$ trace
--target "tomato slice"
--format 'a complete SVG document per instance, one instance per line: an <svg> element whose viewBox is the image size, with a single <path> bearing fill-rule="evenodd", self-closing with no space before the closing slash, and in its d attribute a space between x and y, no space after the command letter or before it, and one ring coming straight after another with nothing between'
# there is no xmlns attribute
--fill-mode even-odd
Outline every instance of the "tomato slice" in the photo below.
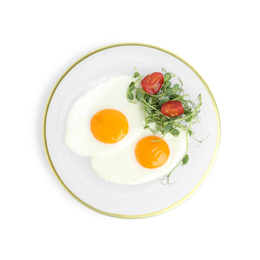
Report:
<svg viewBox="0 0 260 260"><path fill-rule="evenodd" d="M179 101L169 101L165 103L164 103L161 108L161 112L166 116L171 117L177 117L183 114L184 113L184 109L182 103Z"/></svg>
<svg viewBox="0 0 260 260"><path fill-rule="evenodd" d="M158 72L155 72L151 74L146 76L141 82L141 84L143 88L148 94L153 94L151 95L158 93L161 88L163 84L164 78L163 74Z"/></svg>

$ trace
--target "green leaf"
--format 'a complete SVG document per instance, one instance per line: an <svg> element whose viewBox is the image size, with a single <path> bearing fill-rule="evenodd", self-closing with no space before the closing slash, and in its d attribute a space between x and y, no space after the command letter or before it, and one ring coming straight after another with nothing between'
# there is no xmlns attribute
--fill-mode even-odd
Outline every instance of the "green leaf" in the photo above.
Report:
<svg viewBox="0 0 260 260"><path fill-rule="evenodd" d="M187 108L186 110L185 108L184 115L188 115L191 114L192 110L191 108Z"/></svg>
<svg viewBox="0 0 260 260"><path fill-rule="evenodd" d="M192 115L191 115L185 119L186 122L190 122L192 119Z"/></svg>
<svg viewBox="0 0 260 260"><path fill-rule="evenodd" d="M171 73L167 72L164 74L164 81L167 82L171 79Z"/></svg>
<svg viewBox="0 0 260 260"><path fill-rule="evenodd" d="M177 137L180 133L178 129L174 128L176 129L171 130L170 132L173 136Z"/></svg>
<svg viewBox="0 0 260 260"><path fill-rule="evenodd" d="M172 92L177 92L179 89L179 84L175 84L172 88Z"/></svg>
<svg viewBox="0 0 260 260"><path fill-rule="evenodd" d="M169 99L173 99L181 96L178 95L176 94L173 94L179 90L179 86L180 85L176 84L171 88L166 89L165 94L164 96L168 96L171 98Z"/></svg>
<svg viewBox="0 0 260 260"><path fill-rule="evenodd" d="M136 93L136 99L142 102L143 100L144 95L143 94L141 90L137 90Z"/></svg>
<svg viewBox="0 0 260 260"><path fill-rule="evenodd" d="M158 104L159 108L160 107L165 103L169 101L169 99L161 99Z"/></svg>
<svg viewBox="0 0 260 260"><path fill-rule="evenodd" d="M137 72L134 73L134 78L136 78L140 76L141 75Z"/></svg>
<svg viewBox="0 0 260 260"><path fill-rule="evenodd" d="M182 165L186 165L188 163L189 159L189 157L187 153L182 160Z"/></svg>
<svg viewBox="0 0 260 260"><path fill-rule="evenodd" d="M171 82L170 81L166 83L165 88L169 88L171 86Z"/></svg>
<svg viewBox="0 0 260 260"><path fill-rule="evenodd" d="M152 97L150 96L151 103L154 105L158 105L159 101L159 99L155 97Z"/></svg>
<svg viewBox="0 0 260 260"><path fill-rule="evenodd" d="M146 110L149 115L153 114L152 113L152 111L150 107L148 106L146 106Z"/></svg>
<svg viewBox="0 0 260 260"><path fill-rule="evenodd" d="M162 134L164 135L171 131L173 129L171 125L169 124L167 125L166 125L164 129Z"/></svg>
<svg viewBox="0 0 260 260"><path fill-rule="evenodd" d="M149 95L145 94L144 97L144 99L147 101L145 102L149 102L149 101L151 97Z"/></svg>
<svg viewBox="0 0 260 260"><path fill-rule="evenodd" d="M174 117L170 119L170 123L172 124L176 123L174 121L178 119L178 117Z"/></svg>
<svg viewBox="0 0 260 260"><path fill-rule="evenodd" d="M167 97L171 95L172 94L172 90L173 89L170 88L166 89L164 96Z"/></svg>
<svg viewBox="0 0 260 260"><path fill-rule="evenodd" d="M169 96L170 100L172 100L179 97L179 95L175 94L173 94Z"/></svg>
<svg viewBox="0 0 260 260"><path fill-rule="evenodd" d="M128 89L127 94L128 101L129 100L133 100L134 96L132 92L131 93L130 89Z"/></svg>
<svg viewBox="0 0 260 260"><path fill-rule="evenodd" d="M132 82L131 83L129 86L130 91L133 91L135 88L135 84L136 83Z"/></svg>

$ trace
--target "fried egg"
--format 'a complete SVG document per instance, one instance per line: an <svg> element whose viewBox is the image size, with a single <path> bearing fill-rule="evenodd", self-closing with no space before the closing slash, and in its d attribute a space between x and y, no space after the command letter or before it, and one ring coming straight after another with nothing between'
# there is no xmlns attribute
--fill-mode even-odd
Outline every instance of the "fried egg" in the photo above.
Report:
<svg viewBox="0 0 260 260"><path fill-rule="evenodd" d="M68 114L66 127L65 140L67 147L77 154L84 156L93 156L97 155L102 156L109 155L117 153L135 141L142 131L144 120L144 113L141 107L141 104L134 104L129 102L126 97L127 90L132 80L130 76L119 75L121 76L114 76L107 81L98 85L92 90L80 97L73 104Z"/></svg>
<svg viewBox="0 0 260 260"><path fill-rule="evenodd" d="M176 137L168 133L164 138L160 140L162 136L158 134L155 136L151 134L150 130L144 130L143 132L136 141L119 153L114 155L100 156L93 156L91 159L92 166L96 173L102 178L106 180L120 184L139 184L151 181L162 177L170 172L182 160L186 153L188 140L187 135L187 131L181 130L179 135Z"/></svg>

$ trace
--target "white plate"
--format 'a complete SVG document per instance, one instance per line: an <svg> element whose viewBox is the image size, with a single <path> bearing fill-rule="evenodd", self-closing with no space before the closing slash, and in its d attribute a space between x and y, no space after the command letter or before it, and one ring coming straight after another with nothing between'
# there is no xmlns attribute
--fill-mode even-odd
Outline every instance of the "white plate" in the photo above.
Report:
<svg viewBox="0 0 260 260"><path fill-rule="evenodd" d="M211 169L216 158L220 140L220 124L218 110L213 96L205 82L197 72L187 63L172 53L154 46L142 44L127 43L104 47L88 54L71 66L62 76L52 91L46 107L43 127L45 151L52 169L59 181L73 197L86 206L100 213L114 217L131 218L139 218L153 216L167 211L179 205L192 195L203 182ZM78 156L72 152L66 147L64 139L66 121L68 112L71 106L76 99L99 83L105 81L114 75L126 74L132 76L135 66L143 76L155 71L159 71L163 68L178 75L183 82L185 92L190 94L191 99L195 100L199 93L201 93L203 103L200 115L202 123L195 125L196 137L202 139L208 136L200 146L192 138L189 147L189 154L190 160L187 165L178 167L174 172L171 179L175 184L169 185L162 185L159 179L148 183L130 186L117 184L103 180L93 171L89 162L89 158Z"/></svg>

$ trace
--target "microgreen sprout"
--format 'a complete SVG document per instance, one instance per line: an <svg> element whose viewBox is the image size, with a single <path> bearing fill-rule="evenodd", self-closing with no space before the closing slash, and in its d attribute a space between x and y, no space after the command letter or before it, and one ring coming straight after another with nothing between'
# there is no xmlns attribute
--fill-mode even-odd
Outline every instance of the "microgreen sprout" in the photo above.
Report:
<svg viewBox="0 0 260 260"><path fill-rule="evenodd" d="M170 177L173 171L180 165L185 165L189 162L188 147L188 140L190 135L199 142L202 142L194 137L194 131L191 127L196 123L200 123L199 115L202 102L201 94L198 94L197 103L191 102L189 95L184 93L183 86L184 85L180 78L162 68L163 78L163 84L159 92L155 94L149 94L141 87L138 86L141 84L136 84L137 82L141 82L143 78L135 68L133 80L129 86L127 93L127 98L129 102L141 102L143 106L145 113L144 129L149 129L154 136L159 132L163 136L159 139L153 141L158 142L166 136L164 135L170 134L176 137L180 134L180 129L187 131L186 140L186 153L180 162L163 178L162 183L170 184ZM161 108L167 101L180 101L184 109L184 113L182 115L175 117L166 116L161 112ZM175 77L174 84L170 81Z"/></svg>

